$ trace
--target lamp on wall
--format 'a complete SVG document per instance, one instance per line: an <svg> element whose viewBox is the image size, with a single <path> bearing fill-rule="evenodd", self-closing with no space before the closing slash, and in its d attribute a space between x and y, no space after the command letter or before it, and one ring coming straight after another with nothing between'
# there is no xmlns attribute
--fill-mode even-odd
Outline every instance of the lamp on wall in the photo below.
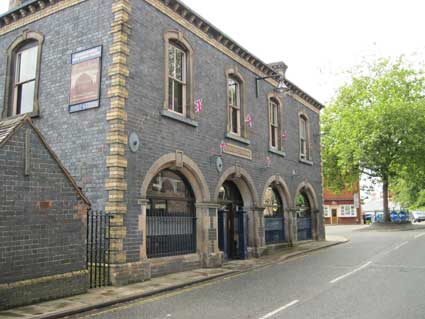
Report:
<svg viewBox="0 0 425 319"><path fill-rule="evenodd" d="M276 80L278 83L275 89L276 92L279 93L284 93L289 91L290 90L286 85L284 80L284 76L280 74L278 74L274 75L265 77L257 77L256 80L256 96L258 99L259 95L259 81L271 78Z"/></svg>

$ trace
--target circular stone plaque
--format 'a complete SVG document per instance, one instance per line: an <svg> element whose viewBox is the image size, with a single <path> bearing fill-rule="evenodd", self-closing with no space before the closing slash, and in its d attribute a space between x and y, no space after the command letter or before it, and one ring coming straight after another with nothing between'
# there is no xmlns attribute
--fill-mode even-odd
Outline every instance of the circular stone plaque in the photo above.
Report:
<svg viewBox="0 0 425 319"><path fill-rule="evenodd" d="M216 160L216 168L218 172L222 172L223 168L223 161L221 157L217 157Z"/></svg>
<svg viewBox="0 0 425 319"><path fill-rule="evenodd" d="M138 133L132 132L129 136L129 147L132 152L137 152L139 148L140 144L139 138L137 134Z"/></svg>

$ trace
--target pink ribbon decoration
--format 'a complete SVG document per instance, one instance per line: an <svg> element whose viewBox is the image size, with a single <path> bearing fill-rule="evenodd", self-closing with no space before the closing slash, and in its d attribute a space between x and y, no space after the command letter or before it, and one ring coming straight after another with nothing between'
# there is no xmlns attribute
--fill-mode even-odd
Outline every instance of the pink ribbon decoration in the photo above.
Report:
<svg viewBox="0 0 425 319"><path fill-rule="evenodd" d="M220 153L222 154L226 145L224 141L221 141L220 146L219 144L220 148Z"/></svg>

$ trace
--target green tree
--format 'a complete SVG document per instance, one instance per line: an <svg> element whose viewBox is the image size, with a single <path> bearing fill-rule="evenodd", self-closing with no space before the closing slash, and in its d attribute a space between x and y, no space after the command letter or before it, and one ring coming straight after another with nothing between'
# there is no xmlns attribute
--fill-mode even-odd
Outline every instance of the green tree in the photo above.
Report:
<svg viewBox="0 0 425 319"><path fill-rule="evenodd" d="M346 184L351 184L357 180L362 173L372 178L377 178L382 182L384 217L384 221L389 221L388 198L389 185L392 180L396 180L404 170L411 171L415 168L422 168L425 164L425 78L423 72L417 71L400 58L394 61L388 60L380 60L369 66L357 69L351 73L351 81L340 88L329 107L325 109L322 115L322 150L324 173L325 179L336 188L341 188Z"/></svg>

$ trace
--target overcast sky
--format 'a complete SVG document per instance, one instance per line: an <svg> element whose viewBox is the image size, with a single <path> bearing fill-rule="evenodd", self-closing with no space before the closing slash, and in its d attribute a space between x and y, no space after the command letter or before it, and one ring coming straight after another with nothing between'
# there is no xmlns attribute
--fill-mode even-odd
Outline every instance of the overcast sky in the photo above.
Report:
<svg viewBox="0 0 425 319"><path fill-rule="evenodd" d="M318 100L325 103L333 96L335 89L343 83L344 78L340 73L360 63L365 59L370 60L377 57L394 57L403 54L415 62L425 61L425 1L421 0L298 0L216 0L212 1L192 0L183 0L186 4L240 44L265 62L284 61L288 66L287 77ZM0 0L0 12L6 11L9 0Z"/></svg>

